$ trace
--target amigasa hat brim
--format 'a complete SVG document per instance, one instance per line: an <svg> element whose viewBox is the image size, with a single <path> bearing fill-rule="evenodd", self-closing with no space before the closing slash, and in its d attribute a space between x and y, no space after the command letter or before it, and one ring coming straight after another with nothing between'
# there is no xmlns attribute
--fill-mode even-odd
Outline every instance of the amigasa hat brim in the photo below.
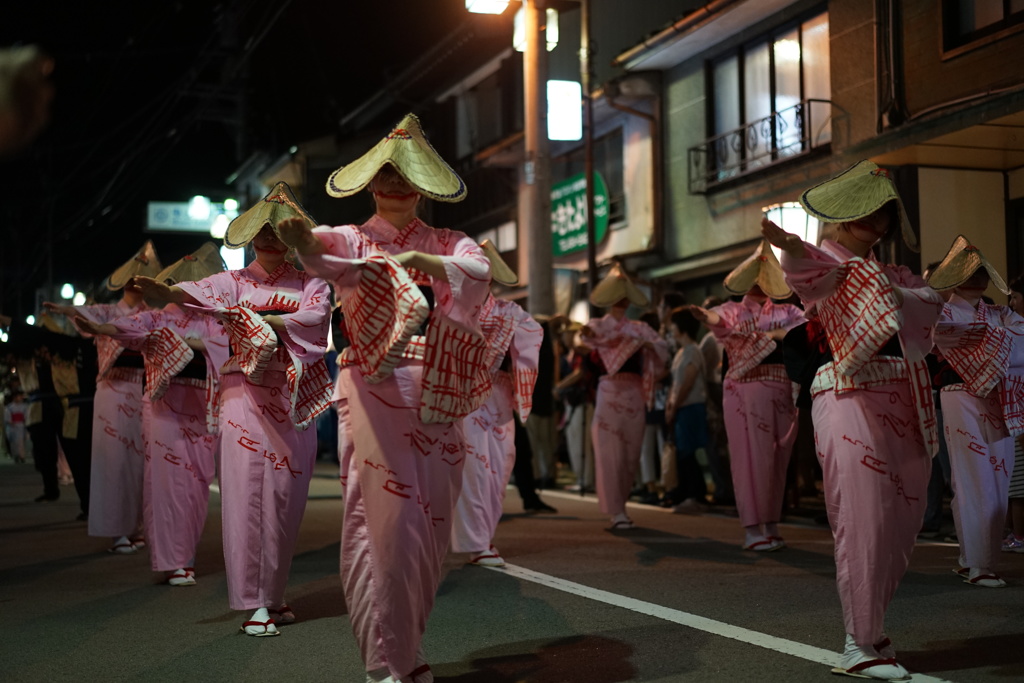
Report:
<svg viewBox="0 0 1024 683"><path fill-rule="evenodd" d="M346 197L357 193L368 185L385 164L389 164L415 189L422 195L442 202L457 202L463 200L467 193L465 183L437 153L427 140L417 117L408 113L393 130L365 154L349 164L340 168L331 174L326 183L327 194L336 197Z"/></svg>
<svg viewBox="0 0 1024 683"><path fill-rule="evenodd" d="M276 235L278 223L288 218L299 217L305 220L310 227L316 227L316 222L299 203L287 183L279 181L265 197L229 223L224 239L225 246L232 249L243 248L256 237L265 224L270 224Z"/></svg>
<svg viewBox="0 0 1024 683"><path fill-rule="evenodd" d="M516 286L519 282L518 276L501 257L497 249L490 240L486 239L479 244L481 248L491 265L491 280L507 286Z"/></svg>
<svg viewBox="0 0 1024 683"><path fill-rule="evenodd" d="M843 223L861 219L877 211L890 201L897 201L901 234L906 245L915 252L919 251L918 241L897 190L888 170L879 167L871 161L863 160L835 177L807 190L798 199L806 212L826 223Z"/></svg>
<svg viewBox="0 0 1024 683"><path fill-rule="evenodd" d="M592 291L590 300L593 305L604 308L610 307L623 299L627 299L637 307L645 307L649 305L649 300L632 282L617 263L609 273Z"/></svg>
<svg viewBox="0 0 1024 683"><path fill-rule="evenodd" d="M774 299L785 299L791 295L792 291L787 284L780 264L767 240L763 239L754 253L727 275L723 283L726 290L733 294L740 295L746 294L754 285L758 285L767 296Z"/></svg>
<svg viewBox="0 0 1024 683"><path fill-rule="evenodd" d="M170 280L175 284L182 282L192 282L201 280L225 269L224 264L217 247L211 242L206 242L197 250L164 269L154 278L161 283Z"/></svg>
<svg viewBox="0 0 1024 683"><path fill-rule="evenodd" d="M953 289L963 284L980 268L984 268L989 275L991 284L1004 294L1010 295L1010 289L995 268L977 247L973 246L963 235L958 235L944 258L931 274L928 279L928 285L937 290L946 290Z"/></svg>
<svg viewBox="0 0 1024 683"><path fill-rule="evenodd" d="M162 267L151 240L147 240L140 250L128 261L113 272L107 279L107 288L115 291L121 289L133 278L137 276L153 277L161 271Z"/></svg>

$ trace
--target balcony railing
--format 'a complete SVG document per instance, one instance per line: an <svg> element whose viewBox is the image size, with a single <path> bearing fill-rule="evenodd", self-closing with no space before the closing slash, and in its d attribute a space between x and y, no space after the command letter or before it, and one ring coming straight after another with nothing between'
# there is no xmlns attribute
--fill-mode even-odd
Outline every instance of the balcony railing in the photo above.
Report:
<svg viewBox="0 0 1024 683"><path fill-rule="evenodd" d="M689 178L689 190L691 194L702 194L722 184L744 175L810 152L831 143L832 104L829 100L809 99L756 121L706 140L703 144L690 148L688 152Z"/></svg>

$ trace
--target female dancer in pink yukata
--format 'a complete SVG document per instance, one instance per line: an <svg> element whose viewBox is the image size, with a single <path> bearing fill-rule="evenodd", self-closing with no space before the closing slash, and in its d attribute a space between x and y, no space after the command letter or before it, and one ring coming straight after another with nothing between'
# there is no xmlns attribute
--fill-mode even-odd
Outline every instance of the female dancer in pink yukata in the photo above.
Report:
<svg viewBox="0 0 1024 683"><path fill-rule="evenodd" d="M216 401L219 394L218 369L229 359L228 336L215 319L170 304L161 310L149 310L99 325L78 316L74 321L86 334L111 336L127 348L143 353L147 381L142 401L143 439L146 451L143 494L143 518L153 571L165 572L169 586L196 585L195 556L207 515L210 484L216 473ZM207 242L201 249L163 270L155 279L169 284L198 280L223 270L223 264L215 246Z"/></svg>
<svg viewBox="0 0 1024 683"><path fill-rule="evenodd" d="M136 283L147 295L220 320L229 334L232 357L220 370L221 399L219 409L220 473L224 551L230 608L237 610L256 610L241 628L248 636L279 636L276 624L290 623L296 618L283 600L316 455L316 430L309 428L315 417L329 406L331 384L324 359L329 321L329 289L325 282L298 270L286 260L287 249L278 237L274 226L280 220L293 217L309 225L314 224L285 183L278 183L265 198L229 224L224 245L238 249L252 243L257 260L243 269L219 273L199 281L170 286L148 278L136 278Z"/></svg>
<svg viewBox="0 0 1024 683"><path fill-rule="evenodd" d="M534 388L537 379L540 348L544 332L539 323L514 302L497 299L493 295L488 297L480 314L480 324L488 346L488 363L493 389L485 403L464 419L467 459L463 472L462 490L455 509L451 546L454 552L471 554L470 563L485 566L505 566L505 561L491 542L502 514L504 496L516 457L513 410L518 410L520 419L525 422L530 413ZM493 245L486 239L481 245L491 264L493 281L509 286L518 285L518 278L504 262Z"/></svg>
<svg viewBox="0 0 1024 683"><path fill-rule="evenodd" d="M581 334L603 364L606 374L600 376L591 430L595 457L596 490L601 511L611 516L611 530L629 530L635 527L624 510L640 459L645 427L645 407L653 404L655 381L663 371L668 358L667 342L648 324L626 318L625 314L630 303L643 308L649 304L647 297L632 283L617 263L592 293L590 302L597 306L611 308L608 314L585 325Z"/></svg>
<svg viewBox="0 0 1024 683"><path fill-rule="evenodd" d="M143 519L143 489L145 450L142 432L143 358L138 351L126 349L121 343L109 337L96 337L99 370L95 394L90 469L88 532L90 536L110 537L113 542L109 552L120 554L136 553L145 543L142 535ZM107 278L107 287L113 290L123 289L122 299L115 304L72 306L45 302L46 309L72 317L78 316L93 323L103 324L147 309L142 295L126 285L136 276L154 276L162 269L151 241L147 241L135 256Z"/></svg>
<svg viewBox="0 0 1024 683"><path fill-rule="evenodd" d="M479 316L490 284L490 265L478 245L463 233L429 227L415 215L421 196L451 202L463 199L466 186L428 144L417 118L410 114L368 153L329 176L327 194L344 198L369 188L376 206L375 215L361 226L320 227L313 231L294 219L278 225L284 241L295 248L308 272L333 281L351 344L340 356L337 386L341 457L347 463L341 557L341 579L352 626L370 681L430 682L434 679L420 647L451 535L453 511L460 492L466 453L462 419L480 405L491 391L486 344L479 330Z"/></svg>
<svg viewBox="0 0 1024 683"><path fill-rule="evenodd" d="M737 510L745 531L744 550L775 551L786 545L776 526L782 513L787 468L796 436L797 418L793 388L782 361L781 340L789 330L805 322L802 309L794 305L773 302L768 298L783 299L791 295L780 266L768 243L763 240L755 252L725 278L724 286L730 293L744 295L741 302L727 302L710 310L692 306L695 317L704 322L727 351L728 367L723 383L725 425L730 447L732 478Z"/></svg>
<svg viewBox="0 0 1024 683"><path fill-rule="evenodd" d="M1005 295L1011 293L1004 280L979 250L959 235L947 255L928 279L933 288L945 291L952 289L935 332L935 346L953 369L944 380L940 395L946 442L950 456L954 520L960 547L959 567L955 571L970 585L997 588L1007 585L995 572L1000 553L1014 459L1014 439L1024 432L1024 319L1008 307L989 305L981 297L990 282Z"/></svg>
<svg viewBox="0 0 1024 683"><path fill-rule="evenodd" d="M762 223L762 235L784 252L781 263L788 282L809 308L813 307L828 347L812 383L812 414L819 458L823 471L827 511L835 542L837 581L847 637L837 674L888 680L906 680L908 672L896 662L894 647L884 632L884 615L908 563L923 517L932 457L938 444L930 378L924 358L932 346L932 333L944 302L939 295L905 267L880 264L871 250L879 241L898 230L913 249L917 242L888 171L864 160L842 174L803 193L800 200L807 212L823 221L838 224L836 240L824 240L820 248L807 244L765 219Z"/></svg>

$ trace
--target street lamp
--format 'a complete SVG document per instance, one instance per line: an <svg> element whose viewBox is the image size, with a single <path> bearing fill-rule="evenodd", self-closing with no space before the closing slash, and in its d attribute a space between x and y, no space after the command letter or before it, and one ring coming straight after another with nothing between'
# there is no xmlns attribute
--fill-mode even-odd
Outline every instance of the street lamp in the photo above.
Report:
<svg viewBox="0 0 1024 683"><path fill-rule="evenodd" d="M509 4L509 0L465 0L465 6L468 11L473 13L492 14L502 14Z"/></svg>
<svg viewBox="0 0 1024 683"><path fill-rule="evenodd" d="M524 94L524 163L520 173L520 184L518 213L529 250L528 267L528 307L531 313L547 315L554 313L553 264L550 206L551 182L549 148L546 123L547 111L546 95L547 55L542 45L546 44L546 0L523 0L525 46L523 60ZM466 0L466 10L478 13L500 14L507 8L508 0Z"/></svg>

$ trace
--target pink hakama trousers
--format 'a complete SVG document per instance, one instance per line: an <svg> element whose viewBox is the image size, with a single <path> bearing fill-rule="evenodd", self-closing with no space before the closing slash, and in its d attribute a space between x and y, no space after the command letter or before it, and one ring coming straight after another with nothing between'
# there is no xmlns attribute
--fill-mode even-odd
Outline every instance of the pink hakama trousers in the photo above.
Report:
<svg viewBox="0 0 1024 683"><path fill-rule="evenodd" d="M316 452L316 432L312 427L302 431L295 428L289 415L290 408L285 373L266 370L263 380L268 386L260 386L249 383L241 372L222 375L222 405L220 415L221 451L220 478L224 552L230 607L237 611L280 606L284 601L284 594L307 498Z"/></svg>
<svg viewBox="0 0 1024 683"><path fill-rule="evenodd" d="M503 511L503 501L516 456L514 437L512 380L508 373L500 372L493 375L493 392L482 406L465 418L466 462L463 471L462 491L455 508L451 545L453 552L482 552L489 548Z"/></svg>
<svg viewBox="0 0 1024 683"><path fill-rule="evenodd" d="M142 419L142 388L143 370L125 372L115 368L120 373L137 375L137 381L106 378L98 381L95 395L90 480L88 535L116 538L136 534L142 526L143 486L145 459Z"/></svg>
<svg viewBox="0 0 1024 683"><path fill-rule="evenodd" d="M624 512L629 493L632 488L637 467L640 459L645 427L645 407L641 375L633 373L618 373L613 375L605 375L600 378L591 429L595 458L596 490L601 511L613 516Z"/></svg>
<svg viewBox="0 0 1024 683"><path fill-rule="evenodd" d="M345 512L341 540L341 580L353 630L367 671L387 668L396 679L407 675L417 667L416 656L434 600L451 534L453 511L459 496L466 454L462 420L453 423L425 424L419 420L419 408L423 367L421 361L403 360L390 377L375 385L367 384L354 366L340 368L339 379L340 395L347 396L349 436L340 436L341 443L352 443L345 492Z"/></svg>
<svg viewBox="0 0 1024 683"><path fill-rule="evenodd" d="M1001 552L1002 534L1006 516L1009 484L1014 464L1014 442L1005 428L997 389L984 398L979 398L966 391L943 390L940 394L946 441L950 458L953 494L952 507L956 531L960 546L960 566L995 571Z"/></svg>
<svg viewBox="0 0 1024 683"><path fill-rule="evenodd" d="M215 453L218 439L207 431L205 389L172 380L166 394L155 403L147 396L143 398L143 414L146 461L144 481L144 519L152 569L156 571L169 571L192 566L207 514L210 483L216 474Z"/></svg>
<svg viewBox="0 0 1024 683"><path fill-rule="evenodd" d="M726 378L724 382L723 410L730 451L732 478L737 509L741 523L745 527L776 522L780 519L785 491L786 473L797 431L797 411L792 399L792 385L788 382L761 381L741 382Z"/></svg>
<svg viewBox="0 0 1024 683"><path fill-rule="evenodd" d="M924 446L908 384L892 384L838 395L831 391L814 396L812 411L818 457L822 467L827 513L834 537L837 581L846 630L860 646L873 646L883 633L885 612L905 572L923 519L932 462Z"/></svg>

